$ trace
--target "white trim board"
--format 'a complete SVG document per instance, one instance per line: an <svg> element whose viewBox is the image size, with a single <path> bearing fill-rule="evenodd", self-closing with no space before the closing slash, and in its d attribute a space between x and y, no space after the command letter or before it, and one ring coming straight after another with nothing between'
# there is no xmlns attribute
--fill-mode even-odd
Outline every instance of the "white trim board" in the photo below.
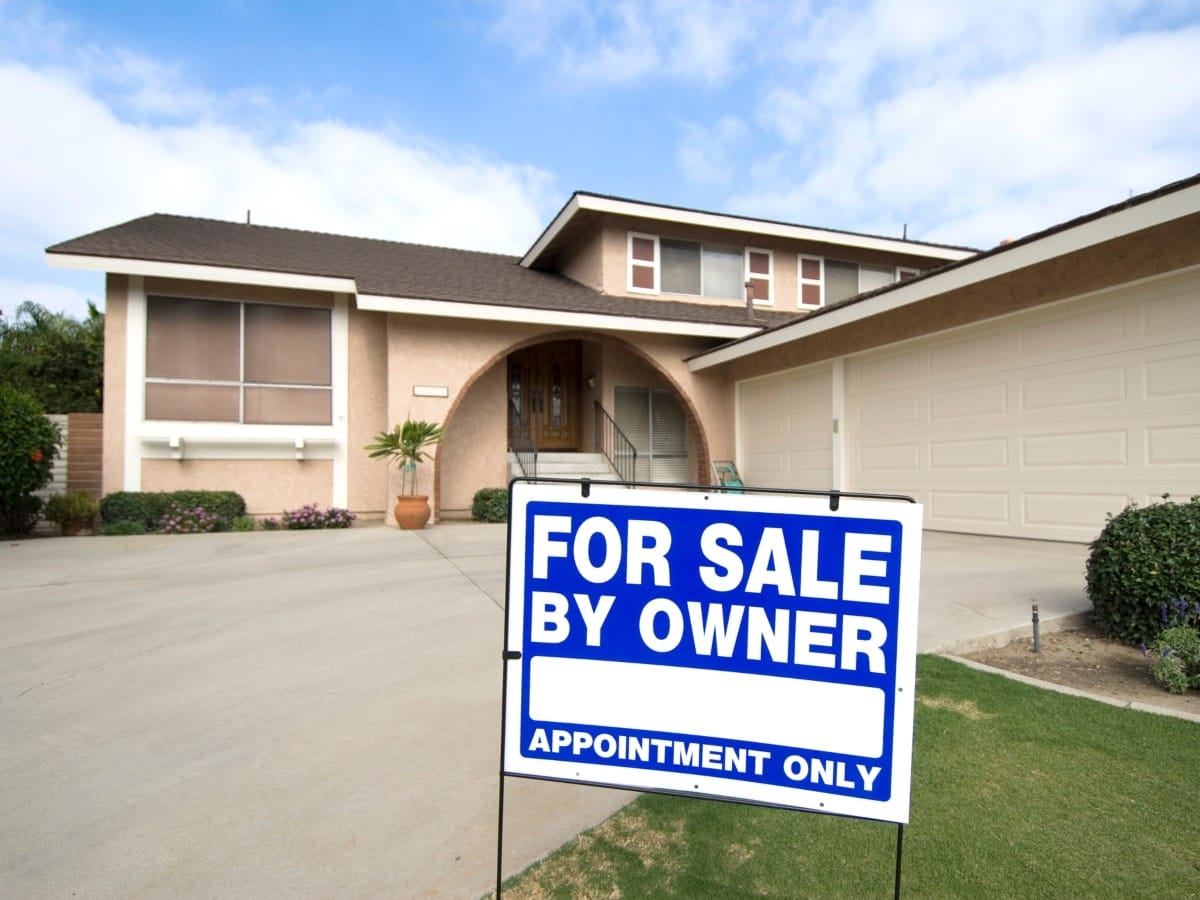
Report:
<svg viewBox="0 0 1200 900"><path fill-rule="evenodd" d="M832 244L842 246L904 254L946 261L968 258L978 251L940 246L901 239L851 233L800 225L794 225L708 212L690 210L586 194L575 194L522 258L520 264L528 268L555 239L571 219L583 210L632 217L667 223L682 224L759 235Z"/></svg>
<svg viewBox="0 0 1200 900"><path fill-rule="evenodd" d="M753 334L762 328L757 325L741 326L562 311L459 302L360 294L357 298L358 309L379 312L532 324L544 324L600 330L730 338L735 339Z"/></svg>

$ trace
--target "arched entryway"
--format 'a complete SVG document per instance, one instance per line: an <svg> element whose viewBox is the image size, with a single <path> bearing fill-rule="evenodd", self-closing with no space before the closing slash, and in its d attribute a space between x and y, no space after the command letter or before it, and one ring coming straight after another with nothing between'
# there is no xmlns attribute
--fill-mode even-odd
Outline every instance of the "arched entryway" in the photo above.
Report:
<svg viewBox="0 0 1200 900"><path fill-rule="evenodd" d="M591 333L559 332L516 343L481 366L460 393L446 419L447 430L434 466L440 518L468 517L471 496L479 487L495 487L507 482L509 452L527 443L540 453L594 453L603 442L604 420L612 419L637 449L636 480L669 483L706 482L709 460L708 442L693 401L660 362L637 346L619 338Z"/></svg>

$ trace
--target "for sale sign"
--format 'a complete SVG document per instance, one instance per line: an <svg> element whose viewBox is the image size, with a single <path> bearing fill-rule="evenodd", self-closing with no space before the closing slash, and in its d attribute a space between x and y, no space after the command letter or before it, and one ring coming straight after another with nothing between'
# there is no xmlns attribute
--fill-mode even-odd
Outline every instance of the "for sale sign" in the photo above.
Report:
<svg viewBox="0 0 1200 900"><path fill-rule="evenodd" d="M715 797L899 822L908 820L922 507L908 502L842 499L835 512L825 497L709 493L593 486L586 497L578 484L514 483L512 488L506 650L504 773Z"/></svg>

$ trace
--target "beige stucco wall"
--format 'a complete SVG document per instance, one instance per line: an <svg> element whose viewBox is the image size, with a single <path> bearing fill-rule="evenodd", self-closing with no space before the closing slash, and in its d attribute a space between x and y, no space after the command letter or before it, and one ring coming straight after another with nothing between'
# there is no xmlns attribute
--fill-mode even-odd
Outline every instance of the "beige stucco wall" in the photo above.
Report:
<svg viewBox="0 0 1200 900"><path fill-rule="evenodd" d="M246 502L248 515L277 516L285 509L293 509L314 502L324 508L332 504L332 462L327 460L195 460L146 459L142 461L142 491L197 490L232 490L242 495Z"/></svg>
<svg viewBox="0 0 1200 900"><path fill-rule="evenodd" d="M599 228L591 227L580 234L577 241L565 248L557 263L559 272L564 275L596 291L602 291L604 283L603 263L604 259L603 234Z"/></svg>
<svg viewBox="0 0 1200 900"><path fill-rule="evenodd" d="M124 489L125 436L126 348L126 322L128 279L125 275L108 274L106 279L103 419L102 492L106 494Z"/></svg>
<svg viewBox="0 0 1200 900"><path fill-rule="evenodd" d="M437 469L442 473L439 512L443 518L468 518L475 491L483 487L505 487L509 478L506 458L507 424L506 363L502 360L491 365L466 389L447 427L445 436L438 451Z"/></svg>
<svg viewBox="0 0 1200 900"><path fill-rule="evenodd" d="M364 448L380 431L390 429L392 424L388 414L387 318L386 314L356 310L352 300L349 318L348 350L349 358L348 421L347 457L348 465L347 497L349 509L372 516L382 514L387 506L388 465L382 461L369 459Z"/></svg>

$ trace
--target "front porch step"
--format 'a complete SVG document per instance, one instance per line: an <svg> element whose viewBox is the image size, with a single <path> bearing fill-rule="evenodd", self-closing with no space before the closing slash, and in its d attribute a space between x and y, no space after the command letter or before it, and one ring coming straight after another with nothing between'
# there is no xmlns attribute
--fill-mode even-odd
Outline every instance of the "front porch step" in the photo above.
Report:
<svg viewBox="0 0 1200 900"><path fill-rule="evenodd" d="M537 475L541 477L562 478L589 478L597 480L618 480L618 476L602 453L554 452L540 452L537 459ZM508 457L510 478L523 475L514 454L510 453Z"/></svg>

